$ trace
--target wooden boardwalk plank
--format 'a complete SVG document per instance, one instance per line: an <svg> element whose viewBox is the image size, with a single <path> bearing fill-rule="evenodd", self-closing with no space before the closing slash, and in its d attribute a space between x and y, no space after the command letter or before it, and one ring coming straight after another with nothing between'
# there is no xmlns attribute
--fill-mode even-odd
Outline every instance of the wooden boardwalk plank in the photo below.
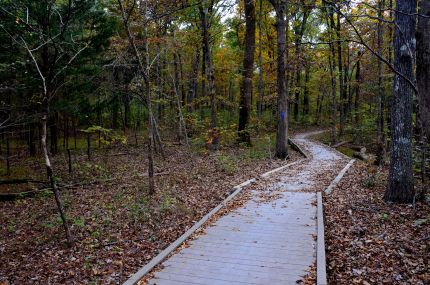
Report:
<svg viewBox="0 0 430 285"><path fill-rule="evenodd" d="M288 275L274 275L270 272L241 271L234 268L222 267L215 267L211 266L205 267L200 265L198 271L193 268L171 267L167 267L159 277L163 278L164 274L180 274L193 276L207 278L215 280L219 280L228 281L232 283L240 282L244 282L244 280L248 280L248 283L253 284L280 284L288 282L292 282L296 281L296 276Z"/></svg>
<svg viewBox="0 0 430 285"><path fill-rule="evenodd" d="M180 256L175 256L175 260L169 260L165 262L165 268L172 266L177 266L181 265L188 266L196 270L200 270L200 268L206 266L210 266L214 268L233 268L238 270L269 273L276 275L294 275L299 274L296 276L304 275L306 271L302 268L292 268L287 271L283 268L275 267L271 267L264 264L257 265L243 264L231 262L227 260L220 261L212 260L208 260L202 261L202 259L184 258Z"/></svg>
<svg viewBox="0 0 430 285"><path fill-rule="evenodd" d="M244 243L227 241L223 241L213 240L210 242L206 242L200 239L191 243L193 246L205 248L203 247L210 249L211 247L216 248L235 248L239 247L243 248L247 250L254 250L258 253L262 249L262 252L277 252L278 254L282 254L294 253L298 255L304 251L301 249L297 249L296 246L290 247L291 243L288 245L284 245L280 247L278 246L264 245L256 243L248 244L250 243ZM297 246L302 246L302 243L296 243ZM315 246L316 242L312 244Z"/></svg>
<svg viewBox="0 0 430 285"><path fill-rule="evenodd" d="M201 235L188 243L188 247L184 248L178 253L173 255L163 263L163 268L148 283L152 285L206 284L211 285L256 284L284 284L293 285L304 276L309 268L316 260L317 209L316 204L316 195L311 188L318 183L319 177L337 161L345 158L321 144L311 142L304 136L298 136L295 142L309 154L309 159L279 170L279 174L275 181L268 185L267 189L251 190L253 197L243 206L220 218ZM267 179L271 179L273 175L267 175ZM272 195L276 198L267 200ZM306 189L310 192L299 192Z"/></svg>

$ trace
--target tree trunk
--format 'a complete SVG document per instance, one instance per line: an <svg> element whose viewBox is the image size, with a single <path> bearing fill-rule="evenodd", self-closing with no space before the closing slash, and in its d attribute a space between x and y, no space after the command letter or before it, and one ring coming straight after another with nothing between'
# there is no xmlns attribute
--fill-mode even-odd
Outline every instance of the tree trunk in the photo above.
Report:
<svg viewBox="0 0 430 285"><path fill-rule="evenodd" d="M288 118L286 80L285 70L286 44L286 25L285 16L287 9L287 2L284 0L270 0L275 10L276 14L277 47L277 90L278 94L277 101L277 122L276 145L275 157L283 159L288 157L288 150L287 146L288 138Z"/></svg>
<svg viewBox="0 0 430 285"><path fill-rule="evenodd" d="M414 198L413 168L412 151L412 119L414 90L405 79L396 74L394 78L393 95L391 115L392 132L391 135L392 142L391 147L391 155L388 186L385 193L384 197L386 201L406 203L412 202ZM394 46L394 68L405 76L412 82L414 82L413 67L413 63L416 41L415 43L416 9L416 1L408 0L396 0L395 25L396 23Z"/></svg>
<svg viewBox="0 0 430 285"><path fill-rule="evenodd" d="M379 58L377 63L378 85L378 104L377 127L377 148L375 164L380 165L384 164L386 151L385 149L384 114L385 102L383 85L382 70L382 63ZM377 52L380 57L382 57L383 35L383 29L381 20L383 16L384 0L378 0L378 17L379 19L377 23Z"/></svg>
<svg viewBox="0 0 430 285"><path fill-rule="evenodd" d="M152 144L153 138L153 118L151 101L150 88L150 83L146 71L145 67L138 50L135 44L133 35L131 34L128 23L128 16L126 15L122 5L122 1L118 0L119 7L121 11L124 26L130 45L135 56L139 66L140 76L143 76L145 97L148 113L148 136L147 140L148 144L148 172L149 188L148 190L149 194L155 193L154 173L153 152ZM145 46L146 64L149 65L149 52L147 42ZM147 28L145 25L145 35Z"/></svg>
<svg viewBox="0 0 430 285"><path fill-rule="evenodd" d="M188 111L191 112L194 110L194 105L193 101L197 96L197 88L198 70L200 59L200 52L198 47L195 52L195 54L192 66L192 72L190 78L189 86L188 99Z"/></svg>
<svg viewBox="0 0 430 285"><path fill-rule="evenodd" d="M202 41L204 53L204 57L203 61L205 62L207 81L207 87L209 95L210 103L210 109L211 119L210 123L211 131L210 129L211 137L211 144L213 149L217 149L219 141L218 134L216 130L217 126L216 105L215 100L215 92L213 68L212 63L212 59L210 47L210 35L209 28L210 26L208 21L209 15L209 10L212 10L212 7L204 7L200 4L199 8L201 24L202 34Z"/></svg>
<svg viewBox="0 0 430 285"><path fill-rule="evenodd" d="M419 14L424 16L418 16L418 22L416 38L417 38L417 80L418 92L419 112L419 116L422 122L422 125L424 129L424 134L428 140L430 137L430 1L421 0L419 6Z"/></svg>
<svg viewBox="0 0 430 285"><path fill-rule="evenodd" d="M259 72L258 89L257 111L257 117L261 117L263 109L263 87L264 89L263 82L263 74L262 53L262 17L263 15L262 0L259 0L259 19L258 23L259 35L258 59Z"/></svg>
<svg viewBox="0 0 430 285"><path fill-rule="evenodd" d="M336 54L334 44L330 42L329 46L330 50L329 56L329 60L330 74L332 86L332 126L331 143L335 145L337 136L336 132L337 116L337 100L336 95L337 91L336 88L337 85L335 72L336 68ZM332 8L330 8L330 13L329 15L330 21L328 25L330 29L329 33L331 41L333 37L332 34L335 27L334 20L334 13Z"/></svg>
<svg viewBox="0 0 430 285"><path fill-rule="evenodd" d="M345 86L343 78L343 72L342 49L341 37L340 30L341 32L340 20L340 13L337 13L336 37L337 41L338 40L337 44L338 64L339 89L340 95L340 111L339 132L339 136L342 136L344 132L345 118L345 102L347 98L346 97Z"/></svg>
<svg viewBox="0 0 430 285"><path fill-rule="evenodd" d="M303 121L305 121L305 119L309 114L309 86L310 72L310 68L307 66L305 69L305 82L304 87L303 106Z"/></svg>
<svg viewBox="0 0 430 285"><path fill-rule="evenodd" d="M295 91L294 112L294 119L297 123L299 112L300 94L302 89L301 82L302 65L301 60L301 44L309 13L308 7L303 6L303 13L302 20L299 27L294 29L295 37L295 44L296 62L297 60L296 69L296 87Z"/></svg>
<svg viewBox="0 0 430 285"><path fill-rule="evenodd" d="M421 164L421 180L423 187L419 197L423 200L428 190L425 187L426 182L427 170L426 172L427 146L430 135L430 1L421 0L419 3L419 14L418 21L416 37L417 39L417 72L418 102L418 123L420 127Z"/></svg>
<svg viewBox="0 0 430 285"><path fill-rule="evenodd" d="M66 236L67 243L70 247L73 243L73 239L71 234L70 229L63 207L59 191L54 177L54 173L48 151L47 142L47 122L49 115L48 98L45 94L44 103L45 112L42 117L42 130L41 141L42 149L44 156L47 173L48 178L53 192L60 217L62 221Z"/></svg>
<svg viewBox="0 0 430 285"><path fill-rule="evenodd" d="M297 122L298 122L299 109L299 105L301 88L301 70L296 70L296 83L294 102L294 111L293 109L294 115L294 121ZM299 67L296 68L299 69Z"/></svg>
<svg viewBox="0 0 430 285"><path fill-rule="evenodd" d="M51 153L52 155L56 154L58 150L58 142L57 121L57 117L55 114L52 119L52 122L50 127L50 131Z"/></svg>
<svg viewBox="0 0 430 285"><path fill-rule="evenodd" d="M246 31L245 34L245 49L243 63L243 69L242 76L243 76L240 95L239 115L238 130L238 138L240 142L250 144L250 135L247 129L251 110L251 105L253 86L253 75L254 63L255 43L255 0L244 0L245 4Z"/></svg>
<svg viewBox="0 0 430 285"><path fill-rule="evenodd" d="M358 125L360 122L360 116L359 112L360 102L360 92L361 76L360 71L361 73L360 66L360 60L361 54L362 53L358 52L358 58L356 67L355 82L356 80L355 95L354 109L355 113L355 123Z"/></svg>

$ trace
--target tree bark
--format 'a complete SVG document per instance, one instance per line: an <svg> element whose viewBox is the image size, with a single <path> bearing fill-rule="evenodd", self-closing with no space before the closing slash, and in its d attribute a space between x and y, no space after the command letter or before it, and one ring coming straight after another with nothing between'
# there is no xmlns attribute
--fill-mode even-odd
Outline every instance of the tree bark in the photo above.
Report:
<svg viewBox="0 0 430 285"><path fill-rule="evenodd" d="M339 136L342 136L344 132L345 118L345 105L347 99L346 97L345 86L343 78L343 68L342 51L341 34L340 13L337 13L336 37L337 41L337 49L338 69L339 84L340 102L340 109L339 132Z"/></svg>
<svg viewBox="0 0 430 285"><path fill-rule="evenodd" d="M215 92L214 80L215 80L213 71L212 60L210 45L210 35L209 28L210 26L208 20L212 7L204 7L200 4L199 8L201 24L201 28L203 49L204 56L203 61L205 62L207 81L207 87L209 95L210 103L210 109L211 119L210 123L211 131L210 129L211 137L211 146L214 150L218 148L219 140L218 134L216 129L217 127L217 117L216 113Z"/></svg>
<svg viewBox="0 0 430 285"><path fill-rule="evenodd" d="M260 117L262 116L263 108L263 90L264 86L263 77L263 73L262 52L262 28L263 4L262 0L259 0L259 17L258 24L259 36L258 57L259 74L258 87L257 113L257 116Z"/></svg>
<svg viewBox="0 0 430 285"><path fill-rule="evenodd" d="M361 54L362 53L358 52L358 58L356 67L355 82L356 80L355 95L354 109L355 111L355 123L358 125L360 122L360 114L359 110L360 104L360 94L361 74L360 62Z"/></svg>
<svg viewBox="0 0 430 285"><path fill-rule="evenodd" d="M251 143L250 136L248 129L249 120L251 109L251 105L253 86L254 55L255 51L255 23L256 19L255 14L255 0L244 0L245 6L246 29L245 36L245 49L243 62L242 81L240 93L239 118L238 127L238 137L239 141L249 144Z"/></svg>
<svg viewBox="0 0 430 285"><path fill-rule="evenodd" d="M417 79L418 93L419 111L419 115L426 138L430 139L430 1L421 0L419 6L419 14L423 16L418 16L418 22L416 38L417 40Z"/></svg>
<svg viewBox="0 0 430 285"><path fill-rule="evenodd" d="M385 193L384 197L386 201L405 203L413 202L414 198L413 164L412 155L412 123L413 101L414 90L405 79L396 74L394 78L393 94L391 116L392 131L391 136L391 155L388 186ZM414 83L413 67L413 63L416 44L415 36L416 18L416 1L412 0L396 0L395 25L396 25L394 45L394 67L408 79Z"/></svg>
<svg viewBox="0 0 430 285"><path fill-rule="evenodd" d="M195 55L193 61L192 68L192 72L190 78L189 84L188 101L188 111L191 112L194 110L194 105L193 101L197 96L197 88L198 70L200 59L200 52L198 47L195 52Z"/></svg>
<svg viewBox="0 0 430 285"><path fill-rule="evenodd" d="M336 70L336 54L334 44L330 42L329 46L330 50L329 57L329 62L330 74L332 86L332 124L331 143L335 145L337 135L336 131L337 117L337 89L336 91L337 85L335 72ZM333 38L333 31L335 27L334 19L334 15L333 8L330 8L328 25L330 28L329 35L331 41Z"/></svg>
<svg viewBox="0 0 430 285"><path fill-rule="evenodd" d="M309 11L307 7L303 7L303 15L302 20L299 27L294 29L295 35L295 44L296 62L297 60L296 69L296 87L295 91L294 110L294 121L297 122L299 113L300 94L302 89L301 82L302 65L301 60L301 44L308 17Z"/></svg>
<svg viewBox="0 0 430 285"><path fill-rule="evenodd" d="M277 49L277 90L278 94L277 101L277 122L276 145L275 156L279 158L284 159L288 157L288 150L287 146L288 142L288 118L286 80L285 72L286 70L285 66L286 48L286 24L285 17L287 10L287 1L283 0L269 0L274 7L276 14Z"/></svg>
<svg viewBox="0 0 430 285"><path fill-rule="evenodd" d="M309 114L309 87L310 71L310 67L307 66L305 69L305 82L304 87L303 106L303 121L305 121L305 119Z"/></svg>
<svg viewBox="0 0 430 285"><path fill-rule="evenodd" d="M70 247L73 243L73 239L71 234L70 229L61 200L60 193L54 178L53 169L49 155L48 151L47 142L47 122L49 114L48 99L47 94L44 99L44 104L45 112L42 118L42 134L41 138L42 150L44 155L47 174L55 199L59 214L62 221L66 236L67 243Z"/></svg>
<svg viewBox="0 0 430 285"><path fill-rule="evenodd" d="M126 14L122 5L122 1L118 0L119 7L121 11L125 31L127 35L130 45L135 56L139 66L140 75L143 77L144 85L145 98L148 112L148 136L147 140L148 148L148 170L149 186L148 190L149 194L155 193L155 191L153 153L153 118L151 101L150 88L150 83L146 71L145 67L135 43L134 38L130 31L128 23L128 18ZM148 46L146 43L145 47L146 59L148 65L149 57L149 53ZM145 33L146 31L146 25L145 27Z"/></svg>
<svg viewBox="0 0 430 285"><path fill-rule="evenodd" d="M375 164L380 165L384 164L386 151L385 148L385 134L384 130L385 126L384 121L384 115L385 103L382 74L382 63L379 58L377 63L378 85L378 104L377 127L377 150ZM378 0L378 17L379 19L377 23L377 52L380 57L382 57L383 35L383 29L381 20L383 16L384 0Z"/></svg>

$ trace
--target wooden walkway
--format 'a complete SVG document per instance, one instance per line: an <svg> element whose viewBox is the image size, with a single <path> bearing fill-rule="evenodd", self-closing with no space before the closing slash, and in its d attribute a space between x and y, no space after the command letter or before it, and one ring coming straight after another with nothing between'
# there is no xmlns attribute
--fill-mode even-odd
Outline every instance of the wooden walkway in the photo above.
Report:
<svg viewBox="0 0 430 285"><path fill-rule="evenodd" d="M212 285L235 284L294 284L303 277L316 258L316 236L317 232L316 209L316 193L312 189L316 179L328 166L342 159L340 155L331 149L312 142L304 137L297 137L297 141L312 157L295 169L286 169L264 191L273 197L264 202L260 190L253 190L253 199L249 200L244 206L222 217L214 224L207 228L205 234L190 242L190 246L181 250L163 263L164 267L161 271L155 273L154 278L150 280L149 284L165 285L176 284L208 284Z"/></svg>

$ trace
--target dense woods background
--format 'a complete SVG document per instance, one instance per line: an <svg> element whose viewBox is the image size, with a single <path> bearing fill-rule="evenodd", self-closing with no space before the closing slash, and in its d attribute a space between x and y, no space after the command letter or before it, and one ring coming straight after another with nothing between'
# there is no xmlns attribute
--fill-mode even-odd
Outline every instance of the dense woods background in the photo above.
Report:
<svg viewBox="0 0 430 285"><path fill-rule="evenodd" d="M287 158L289 132L312 127L331 130L321 139L346 153L370 161L383 168L389 165L389 177L384 197L387 201L412 203L427 196L430 81L430 2L425 0L365 0L361 1L267 0L157 0L0 0L0 153L2 160L0 168L2 192L6 198L21 193L51 189L70 246L74 240L59 190L79 181L84 167L98 171L95 160L116 150L112 163L128 164L116 157L134 147L145 165L138 165L142 194L152 195L162 186L153 177L162 173L163 158L172 157L172 149L184 147L193 152L216 152L236 145L243 151L257 149L256 157Z"/></svg>

